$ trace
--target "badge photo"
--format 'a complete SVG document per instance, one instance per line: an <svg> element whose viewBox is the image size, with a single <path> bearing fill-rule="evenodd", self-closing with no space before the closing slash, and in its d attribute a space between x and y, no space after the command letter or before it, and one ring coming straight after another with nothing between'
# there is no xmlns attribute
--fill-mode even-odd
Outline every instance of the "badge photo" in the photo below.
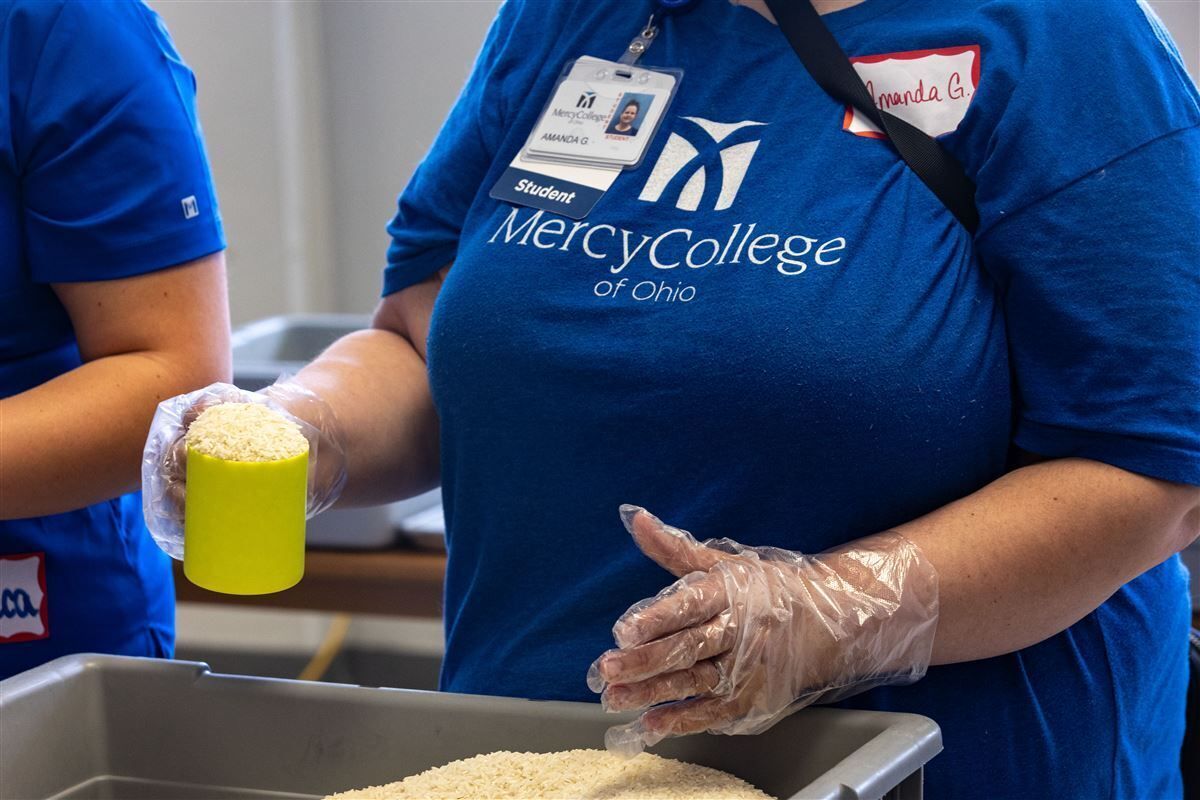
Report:
<svg viewBox="0 0 1200 800"><path fill-rule="evenodd" d="M641 124L653 105L655 99L653 95L634 92L627 92L619 99L609 125L605 132L607 137L632 137L637 135Z"/></svg>

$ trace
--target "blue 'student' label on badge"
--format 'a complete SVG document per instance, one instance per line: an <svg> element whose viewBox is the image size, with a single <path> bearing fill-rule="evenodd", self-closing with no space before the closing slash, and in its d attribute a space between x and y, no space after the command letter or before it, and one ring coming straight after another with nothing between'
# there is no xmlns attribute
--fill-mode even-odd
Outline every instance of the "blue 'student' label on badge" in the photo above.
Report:
<svg viewBox="0 0 1200 800"><path fill-rule="evenodd" d="M526 170L510 165L493 187L490 193L492 198L520 205L542 209L576 220L584 218L603 195L606 190Z"/></svg>

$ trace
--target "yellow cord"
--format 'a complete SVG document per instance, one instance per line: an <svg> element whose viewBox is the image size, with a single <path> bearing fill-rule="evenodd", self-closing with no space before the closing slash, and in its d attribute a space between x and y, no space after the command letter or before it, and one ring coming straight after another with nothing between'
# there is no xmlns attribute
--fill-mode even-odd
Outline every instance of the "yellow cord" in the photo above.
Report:
<svg viewBox="0 0 1200 800"><path fill-rule="evenodd" d="M324 637L311 659L298 676L298 679L317 681L323 677L341 649L351 622L351 617L347 614L335 614L331 621Z"/></svg>

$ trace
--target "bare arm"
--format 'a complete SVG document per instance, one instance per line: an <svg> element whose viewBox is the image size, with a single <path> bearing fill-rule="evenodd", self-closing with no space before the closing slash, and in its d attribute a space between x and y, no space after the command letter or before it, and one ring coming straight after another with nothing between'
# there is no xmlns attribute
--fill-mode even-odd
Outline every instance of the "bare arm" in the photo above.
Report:
<svg viewBox="0 0 1200 800"><path fill-rule="evenodd" d="M423 282L384 298L377 309L370 330L356 332L340 339L291 380L318 394L331 407L337 419L346 453L348 480L338 505L347 506L380 503L414 495L438 484L439 446L438 420L431 398L425 360L425 344L434 302L449 266Z"/></svg>
<svg viewBox="0 0 1200 800"><path fill-rule="evenodd" d="M895 529L919 545L938 571L940 611L932 663L949 663L985 658L1021 649L1061 632L1092 611L1124 584L1183 548L1200 534L1200 488L1151 479L1098 462L1080 459L1059 459L1024 467L1008 474L971 495Z"/></svg>
<svg viewBox="0 0 1200 800"><path fill-rule="evenodd" d="M0 519L11 519L59 513L123 494L138 487L141 452L156 404L163 399L230 376L229 323L223 254L218 253L177 267L123 279L54 285L54 290L71 318L84 364L28 391L0 400Z"/></svg>

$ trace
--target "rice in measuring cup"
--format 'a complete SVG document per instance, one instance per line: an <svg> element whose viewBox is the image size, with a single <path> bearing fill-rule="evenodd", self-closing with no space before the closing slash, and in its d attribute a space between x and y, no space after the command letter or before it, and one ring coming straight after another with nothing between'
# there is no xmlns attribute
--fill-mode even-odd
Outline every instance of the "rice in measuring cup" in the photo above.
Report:
<svg viewBox="0 0 1200 800"><path fill-rule="evenodd" d="M298 424L264 405L253 403L222 403L208 408L201 413L188 429L186 440L189 449L208 456L228 461L251 462L266 462L291 458L307 452L309 445Z"/></svg>

